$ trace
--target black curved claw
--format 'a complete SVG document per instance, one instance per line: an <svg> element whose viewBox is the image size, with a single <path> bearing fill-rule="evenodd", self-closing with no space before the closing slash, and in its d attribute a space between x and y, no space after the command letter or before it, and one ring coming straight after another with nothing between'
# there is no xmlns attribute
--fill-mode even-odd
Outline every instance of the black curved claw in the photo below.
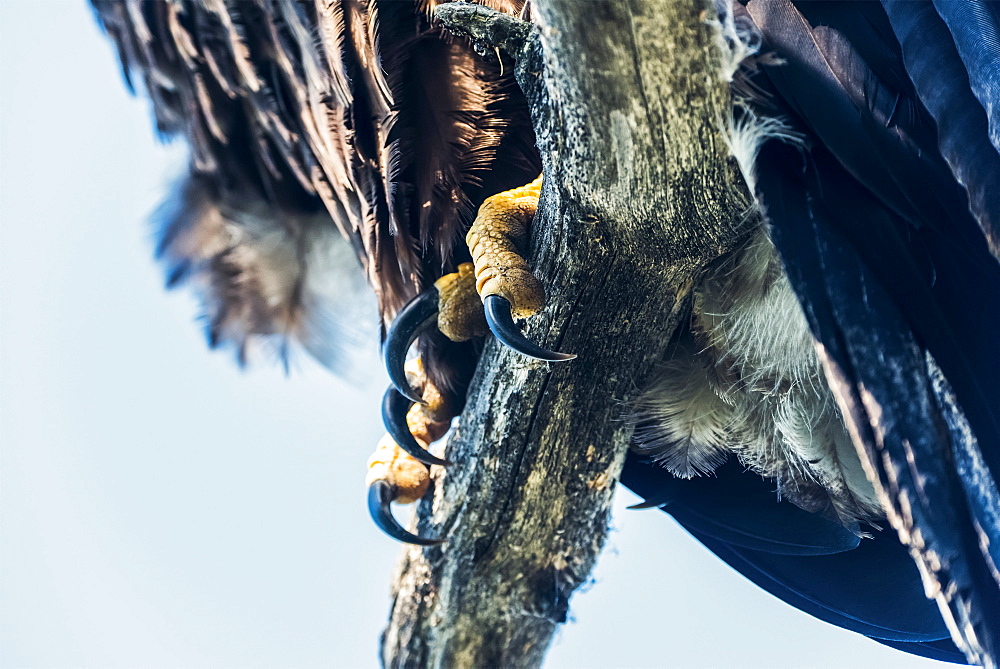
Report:
<svg viewBox="0 0 1000 669"><path fill-rule="evenodd" d="M421 447L409 429L406 418L408 412L413 403L393 386L389 386L383 396L382 409L382 419L386 430L400 448L419 461L427 465L438 465L445 466L453 464L451 461L437 457Z"/></svg>
<svg viewBox="0 0 1000 669"><path fill-rule="evenodd" d="M526 338L514 322L511 311L511 305L508 300L498 295L489 295L484 300L485 313L488 325L495 337L506 346L528 357L551 362L571 360L577 357L576 355L550 351L535 344Z"/></svg>
<svg viewBox="0 0 1000 669"><path fill-rule="evenodd" d="M391 513L391 503L394 497L393 486L384 480L378 480L369 485L368 496L368 507L370 515L376 526L392 538L405 543L424 546L438 545L444 543L444 539L434 539L422 537L411 533L401 526Z"/></svg>
<svg viewBox="0 0 1000 669"><path fill-rule="evenodd" d="M391 382L402 394L414 402L423 403L422 397L409 385L404 368L408 349L424 326L437 316L439 293L435 287L431 287L408 302L397 314L390 326L383 347L384 361Z"/></svg>

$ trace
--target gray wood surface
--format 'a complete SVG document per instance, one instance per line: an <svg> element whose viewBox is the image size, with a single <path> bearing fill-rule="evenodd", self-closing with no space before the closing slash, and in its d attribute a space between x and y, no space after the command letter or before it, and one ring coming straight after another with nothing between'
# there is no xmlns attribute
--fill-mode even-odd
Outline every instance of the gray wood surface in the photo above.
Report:
<svg viewBox="0 0 1000 669"><path fill-rule="evenodd" d="M709 0L614 1L536 0L532 5L534 26L478 6L444 5L436 13L453 31L469 33L489 50L501 46L517 59L517 79L528 97L544 165L545 185L532 233L532 265L548 290L548 306L525 324L527 337L552 349L579 354L575 361L553 364L534 362L490 341L483 356L464 411L446 454L458 464L445 471L435 467L434 491L419 506L419 532L449 538L441 547L406 549L395 576L390 620L382 640L382 663L388 667L538 666L559 623L566 621L571 595L588 578L605 541L612 499L632 433L628 409L663 356L691 283L701 268L740 241L741 220L749 201L736 178L721 132L731 99L721 71L718 30L709 23L716 16Z"/></svg>

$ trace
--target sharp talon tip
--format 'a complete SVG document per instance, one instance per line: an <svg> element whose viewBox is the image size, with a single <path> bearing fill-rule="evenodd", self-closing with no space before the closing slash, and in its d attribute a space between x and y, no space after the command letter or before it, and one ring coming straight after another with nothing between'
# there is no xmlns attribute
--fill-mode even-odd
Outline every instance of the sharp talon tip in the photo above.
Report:
<svg viewBox="0 0 1000 669"><path fill-rule="evenodd" d="M498 295L488 295L483 302L488 326L498 340L509 348L529 357L545 361L554 362L571 360L577 357L576 355L547 350L535 344L526 338L514 322L511 311L511 305L508 300Z"/></svg>
<svg viewBox="0 0 1000 669"><path fill-rule="evenodd" d="M406 418L412 403L403 393L394 386L389 386L383 396L382 411L382 418L385 429L400 448L419 461L428 466L433 465L446 466L453 465L452 461L435 456L420 445L410 431Z"/></svg>
<svg viewBox="0 0 1000 669"><path fill-rule="evenodd" d="M407 352L421 330L437 317L439 296L437 288L431 287L414 298L399 311L389 328L383 347L384 363L390 379L399 392L413 402L425 404L422 397L411 387L405 373L405 365Z"/></svg>
<svg viewBox="0 0 1000 669"><path fill-rule="evenodd" d="M671 503L671 499L667 498L659 498L661 499L650 498L636 504L628 506L626 510L641 510L657 508L661 508L667 506Z"/></svg>
<svg viewBox="0 0 1000 669"><path fill-rule="evenodd" d="M372 519L378 528L392 538L405 543L422 546L431 546L443 544L445 540L422 537L411 533L400 525L391 512L391 503L394 497L393 487L386 480L378 480L369 485L368 496L368 508Z"/></svg>
<svg viewBox="0 0 1000 669"><path fill-rule="evenodd" d="M402 388L393 386L400 394L407 398L411 402L427 406L427 403L422 398L418 398L418 393L408 385Z"/></svg>

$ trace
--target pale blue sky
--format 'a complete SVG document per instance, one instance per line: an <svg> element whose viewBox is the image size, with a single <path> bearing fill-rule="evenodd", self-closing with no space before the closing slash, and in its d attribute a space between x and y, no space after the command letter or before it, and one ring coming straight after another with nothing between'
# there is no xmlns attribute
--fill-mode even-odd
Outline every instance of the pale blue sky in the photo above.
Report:
<svg viewBox="0 0 1000 669"><path fill-rule="evenodd" d="M365 459L381 433L377 403L386 380L371 350L360 363L365 381L347 384L306 363L287 377L274 367L237 371L229 354L208 352L188 296L165 293L151 250L148 216L183 163L182 149L155 146L146 103L127 97L112 51L100 35L83 0L3 0L0 4L0 464L0 623L0 665L13 668L95 667L99 668L372 667L389 603L389 579L400 548L370 525L364 506ZM615 526L591 587L572 601L573 621L558 634L548 667L927 667L940 664L905 655L807 617L765 594L724 565L659 512L624 512L633 495L622 493L616 506Z"/></svg>

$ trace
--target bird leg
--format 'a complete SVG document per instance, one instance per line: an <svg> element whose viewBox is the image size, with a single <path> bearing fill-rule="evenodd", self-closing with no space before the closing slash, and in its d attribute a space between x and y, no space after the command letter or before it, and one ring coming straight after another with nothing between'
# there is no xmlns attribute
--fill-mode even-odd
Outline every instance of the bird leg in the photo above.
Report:
<svg viewBox="0 0 1000 669"><path fill-rule="evenodd" d="M397 540L418 545L436 545L444 540L421 537L405 530L391 514L390 504L394 501L406 504L414 502L427 492L430 480L428 465L451 465L448 460L436 457L426 450L428 445L444 436L449 427L454 411L445 397L425 377L419 358L408 362L406 371L417 387L421 388L422 403L412 402L390 385L383 402L383 418L387 431L369 460L367 478L369 512L376 525L387 534Z"/></svg>
<svg viewBox="0 0 1000 669"><path fill-rule="evenodd" d="M385 363L392 384L383 397L382 416L387 432L369 462L369 510L375 523L389 535L401 541L421 545L434 545L442 540L420 537L405 530L391 514L390 505L393 500L408 504L425 494L430 481L427 466L452 464L428 452L427 445L443 437L456 410L427 378L419 358L406 362L407 351L419 334L433 323L452 341L465 341L492 331L499 341L522 354L548 361L570 360L576 356L545 350L526 339L512 319L529 317L544 306L545 294L541 282L532 274L520 250L526 246L528 226L536 211L542 182L540 175L533 183L486 198L466 237L474 263L462 263L456 272L444 276L400 310L390 326L384 346Z"/></svg>
<svg viewBox="0 0 1000 669"><path fill-rule="evenodd" d="M466 238L474 263L462 263L456 272L441 277L431 288L417 296L401 310L391 324L384 345L385 364L392 383L402 395L415 402L423 401L408 383L404 370L407 351L422 330L434 321L439 330L454 341L463 341L484 335L489 328L501 343L527 356L548 361L572 360L575 355L549 351L529 341L514 323L514 318L527 318L545 306L545 292L541 283L531 272L520 250L526 246L528 226L536 211L542 182L540 176L530 184L491 196L482 204Z"/></svg>

